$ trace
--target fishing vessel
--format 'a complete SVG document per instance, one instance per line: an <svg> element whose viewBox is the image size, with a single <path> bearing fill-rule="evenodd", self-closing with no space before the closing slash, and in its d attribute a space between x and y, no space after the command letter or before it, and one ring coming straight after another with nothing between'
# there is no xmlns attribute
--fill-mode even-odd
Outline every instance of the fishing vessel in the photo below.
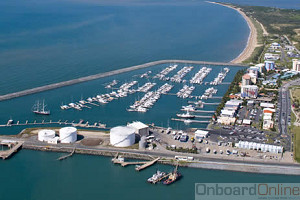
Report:
<svg viewBox="0 0 300 200"><path fill-rule="evenodd" d="M178 165L177 165L174 171L170 173L166 180L163 181L163 184L168 185L173 183L179 179L180 179L182 175L181 176L181 172L180 174L177 169L178 167Z"/></svg>
<svg viewBox="0 0 300 200"><path fill-rule="evenodd" d="M161 180L166 174L165 172L160 172L162 171L157 170L155 174L151 175L153 176L149 178L148 177L147 182L154 184L155 184Z"/></svg>
<svg viewBox="0 0 300 200"><path fill-rule="evenodd" d="M32 110L35 114L48 115L50 115L50 111L49 110L45 110L46 106L44 102L44 99L42 104L38 101L37 100L32 109Z"/></svg>

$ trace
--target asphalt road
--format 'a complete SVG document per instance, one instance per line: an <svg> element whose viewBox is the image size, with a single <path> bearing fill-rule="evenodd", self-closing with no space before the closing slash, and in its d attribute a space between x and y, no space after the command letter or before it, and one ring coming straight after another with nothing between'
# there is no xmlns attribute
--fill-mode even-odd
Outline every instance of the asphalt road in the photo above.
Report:
<svg viewBox="0 0 300 200"><path fill-rule="evenodd" d="M289 139L290 141L290 138L288 134L288 124L290 120L291 110L291 106L289 89L288 88L293 85L300 85L300 78L289 82L282 86L279 90L278 98L279 110L279 129L282 136L287 136Z"/></svg>

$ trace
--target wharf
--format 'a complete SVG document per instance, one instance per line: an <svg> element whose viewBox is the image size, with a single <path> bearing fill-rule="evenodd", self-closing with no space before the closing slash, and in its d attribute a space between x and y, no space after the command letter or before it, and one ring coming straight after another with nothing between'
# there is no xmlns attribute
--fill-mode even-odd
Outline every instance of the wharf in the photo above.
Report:
<svg viewBox="0 0 300 200"><path fill-rule="evenodd" d="M119 164L123 167L127 166L128 165L140 165L142 166L137 166L135 169L138 171L142 170L152 165L158 161L161 158L159 157L150 161L145 161L129 162L125 162L124 159L120 159L120 157L118 157L118 152L117 154L112 160L113 163L115 164Z"/></svg>
<svg viewBox="0 0 300 200"><path fill-rule="evenodd" d="M152 165L158 161L158 160L162 158L159 157L151 161L144 164L144 165L137 167L136 166L136 171L140 171Z"/></svg>
<svg viewBox="0 0 300 200"><path fill-rule="evenodd" d="M13 146L9 149L10 150L0 151L0 156L2 159L6 159L10 157L13 153L17 152L20 147L22 146L24 142L10 142L6 144L2 143L0 144L4 145Z"/></svg>

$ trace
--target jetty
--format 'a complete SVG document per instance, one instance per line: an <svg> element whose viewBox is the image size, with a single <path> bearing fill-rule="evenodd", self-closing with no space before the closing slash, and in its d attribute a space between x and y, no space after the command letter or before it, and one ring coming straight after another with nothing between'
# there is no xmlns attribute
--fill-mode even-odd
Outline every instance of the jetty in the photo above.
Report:
<svg viewBox="0 0 300 200"><path fill-rule="evenodd" d="M142 165L140 166L136 166L136 171L139 171L144 169L152 165L157 162L160 158L160 157L157 158L150 161L140 161L126 162L123 157L119 156L118 157L119 153L117 153L115 157L112 160L113 163L115 164L119 164L123 167L130 165Z"/></svg>
<svg viewBox="0 0 300 200"><path fill-rule="evenodd" d="M120 69L102 73L100 73L71 80L59 82L60 83L55 83L38 87L16 92L3 95L0 96L0 101L8 100L11 99L23 96L41 92L45 91L59 88L76 84L94 80L106 77L123 73L128 72L135 70L149 67L161 64L175 63L192 64L210 65L223 66L246 66L248 65L230 63L216 62L194 61L188 60L158 60L160 61L155 61L143 64Z"/></svg>
<svg viewBox="0 0 300 200"><path fill-rule="evenodd" d="M6 145L11 148L9 150L1 151L0 152L0 156L2 159L6 159L10 157L13 153L17 152L19 148L23 145L24 142L9 141L5 142L7 141L1 141L0 144L2 145Z"/></svg>
<svg viewBox="0 0 300 200"><path fill-rule="evenodd" d="M70 154L59 157L57 160L63 160L67 158L72 156L75 152L76 149L75 146Z"/></svg>
<svg viewBox="0 0 300 200"><path fill-rule="evenodd" d="M136 171L140 171L152 165L157 162L160 158L161 157L159 157L155 159L149 162L148 162L141 166L137 166L135 169Z"/></svg>

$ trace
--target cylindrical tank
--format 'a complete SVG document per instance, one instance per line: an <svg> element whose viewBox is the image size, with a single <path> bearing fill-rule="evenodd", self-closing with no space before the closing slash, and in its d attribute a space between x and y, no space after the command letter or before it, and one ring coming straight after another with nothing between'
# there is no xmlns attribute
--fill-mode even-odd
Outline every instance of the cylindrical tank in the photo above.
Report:
<svg viewBox="0 0 300 200"><path fill-rule="evenodd" d="M145 149L146 148L147 140L146 142L146 137L144 136L142 136L139 142L139 149Z"/></svg>
<svg viewBox="0 0 300 200"><path fill-rule="evenodd" d="M119 126L112 128L110 131L110 144L117 147L127 147L133 145L135 142L135 129L130 127L124 126Z"/></svg>
<svg viewBox="0 0 300 200"><path fill-rule="evenodd" d="M49 141L51 139L55 138L55 131L53 130L40 130L38 133L38 140L41 141Z"/></svg>
<svg viewBox="0 0 300 200"><path fill-rule="evenodd" d="M73 127L64 127L59 130L59 138L61 143L73 143L77 141L77 129Z"/></svg>

